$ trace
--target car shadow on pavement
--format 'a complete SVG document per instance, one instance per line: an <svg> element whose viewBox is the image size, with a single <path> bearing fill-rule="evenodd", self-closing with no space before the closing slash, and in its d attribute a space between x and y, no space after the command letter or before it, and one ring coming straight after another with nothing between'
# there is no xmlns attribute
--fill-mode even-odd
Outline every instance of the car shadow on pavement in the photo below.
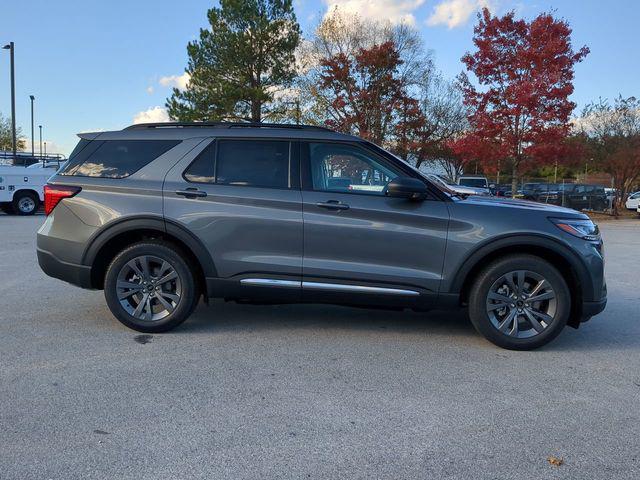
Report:
<svg viewBox="0 0 640 480"><path fill-rule="evenodd" d="M209 307L201 303L190 319L173 332L177 334L201 332L237 332L263 330L281 330L324 329L369 331L382 330L406 333L459 335L476 336L475 331L469 321L464 310L454 312L448 311L439 311L421 312L358 308L316 304L278 305L247 305L215 301Z"/></svg>

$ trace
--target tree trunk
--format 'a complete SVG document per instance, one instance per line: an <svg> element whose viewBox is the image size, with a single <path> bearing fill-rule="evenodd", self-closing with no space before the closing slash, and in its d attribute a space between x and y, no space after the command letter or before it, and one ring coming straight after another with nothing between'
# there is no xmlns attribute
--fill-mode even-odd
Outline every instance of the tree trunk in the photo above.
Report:
<svg viewBox="0 0 640 480"><path fill-rule="evenodd" d="M517 189L518 180L517 175L517 162L515 161L513 162L512 175L512 181L511 185L512 191L512 198L515 198L516 193Z"/></svg>
<svg viewBox="0 0 640 480"><path fill-rule="evenodd" d="M251 103L251 121L255 123L260 123L261 121L261 107L262 105L260 101L256 100L252 100Z"/></svg>

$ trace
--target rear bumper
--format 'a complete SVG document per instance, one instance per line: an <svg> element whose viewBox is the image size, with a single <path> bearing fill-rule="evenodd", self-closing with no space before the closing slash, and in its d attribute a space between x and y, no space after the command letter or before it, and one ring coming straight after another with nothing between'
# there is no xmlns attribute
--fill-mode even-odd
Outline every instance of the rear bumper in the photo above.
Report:
<svg viewBox="0 0 640 480"><path fill-rule="evenodd" d="M91 267L83 265L78 265L62 261L50 252L38 248L37 251L38 262L41 268L47 275L64 281L77 286L88 289L92 288L91 283Z"/></svg>

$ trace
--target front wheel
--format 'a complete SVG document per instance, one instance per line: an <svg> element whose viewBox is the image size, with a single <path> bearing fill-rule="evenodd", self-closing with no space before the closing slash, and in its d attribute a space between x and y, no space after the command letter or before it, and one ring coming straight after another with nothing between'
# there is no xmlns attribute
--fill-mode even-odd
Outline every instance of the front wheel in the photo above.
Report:
<svg viewBox="0 0 640 480"><path fill-rule="evenodd" d="M469 313L471 321L477 331L494 344L511 350L528 350L540 347L551 341L562 331L569 317L571 302L570 292L564 279L557 269L543 259L530 255L510 255L489 264L478 276L473 284L469 299Z"/></svg>
<svg viewBox="0 0 640 480"><path fill-rule="evenodd" d="M112 313L121 323L135 330L150 333L158 333L170 330L185 321L193 311L199 298L193 271L179 250L169 244L158 242L144 242L130 246L118 254L107 269L104 286L104 292L107 303Z"/></svg>

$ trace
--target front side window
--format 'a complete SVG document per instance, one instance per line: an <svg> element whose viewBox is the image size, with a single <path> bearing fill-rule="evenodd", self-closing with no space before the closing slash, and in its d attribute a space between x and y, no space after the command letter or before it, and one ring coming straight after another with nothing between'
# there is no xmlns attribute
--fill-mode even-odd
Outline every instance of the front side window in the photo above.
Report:
<svg viewBox="0 0 640 480"><path fill-rule="evenodd" d="M110 178L124 178L136 172L181 142L170 140L115 140L97 141L86 142L79 151L75 150L68 163L61 171L60 175Z"/></svg>
<svg viewBox="0 0 640 480"><path fill-rule="evenodd" d="M346 144L316 143L308 143L309 164L311 171L312 190L324 191L361 193L383 195L385 186L392 180L399 176L400 172L385 164L375 155L355 146Z"/></svg>
<svg viewBox="0 0 640 480"><path fill-rule="evenodd" d="M217 184L287 189L290 185L289 176L289 141L235 140L220 140L218 144L216 167L216 180Z"/></svg>

